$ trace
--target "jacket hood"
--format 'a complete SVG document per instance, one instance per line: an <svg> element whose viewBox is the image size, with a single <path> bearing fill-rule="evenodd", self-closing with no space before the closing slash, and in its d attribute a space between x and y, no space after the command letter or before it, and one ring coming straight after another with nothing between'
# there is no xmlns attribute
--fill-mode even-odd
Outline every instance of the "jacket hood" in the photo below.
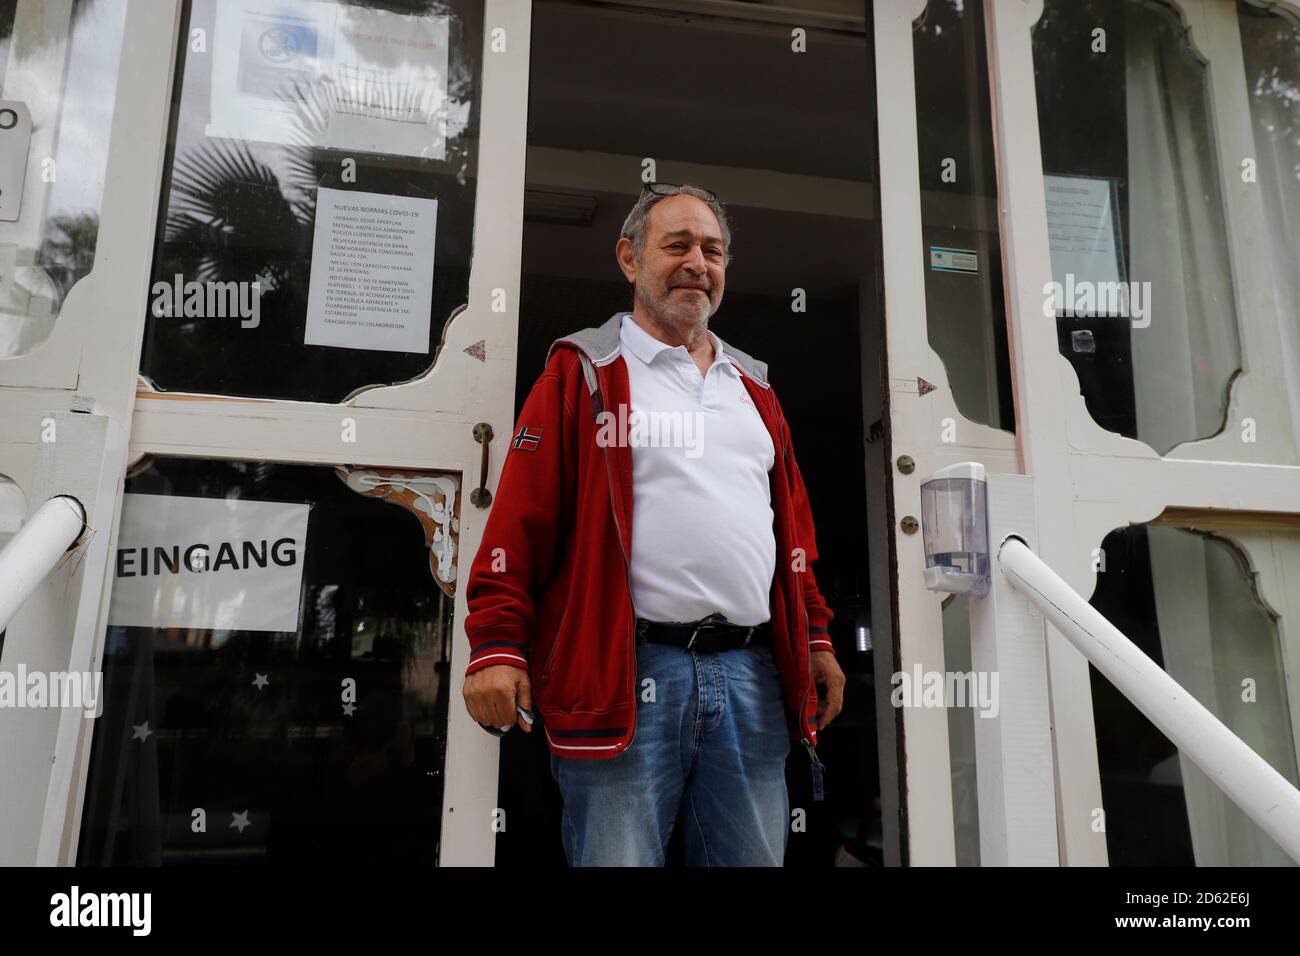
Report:
<svg viewBox="0 0 1300 956"><path fill-rule="evenodd" d="M563 346L577 348L588 356L593 366L600 366L613 361L620 353L620 336L622 317L632 314L628 311L617 312L600 326L586 328L555 340L548 351L547 360L556 348ZM726 354L735 365L764 388L769 387L767 377L768 367L766 363L756 359L725 341L715 332Z"/></svg>

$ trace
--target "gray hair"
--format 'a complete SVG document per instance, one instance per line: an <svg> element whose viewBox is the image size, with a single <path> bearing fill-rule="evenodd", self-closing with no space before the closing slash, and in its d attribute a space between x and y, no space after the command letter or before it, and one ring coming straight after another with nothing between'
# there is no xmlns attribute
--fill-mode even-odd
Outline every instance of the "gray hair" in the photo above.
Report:
<svg viewBox="0 0 1300 956"><path fill-rule="evenodd" d="M674 191L669 195L646 191L633 207L625 220L620 236L631 240L635 258L639 262L643 259L645 236L651 208L658 202L676 195L688 195L706 202L718 221L724 246L724 264L729 265L732 259L731 248L731 229L724 206L715 199L709 199L711 194L691 185L673 187Z"/></svg>

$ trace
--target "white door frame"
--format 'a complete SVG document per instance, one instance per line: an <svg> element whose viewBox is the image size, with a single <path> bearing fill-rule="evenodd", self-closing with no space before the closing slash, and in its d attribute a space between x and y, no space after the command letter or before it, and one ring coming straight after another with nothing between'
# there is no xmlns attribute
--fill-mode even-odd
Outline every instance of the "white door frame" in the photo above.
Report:
<svg viewBox="0 0 1300 956"><path fill-rule="evenodd" d="M941 597L923 586L924 557L920 533L905 534L899 527L904 517L920 518L920 483L938 469L962 461L980 461L990 473L1020 473L1014 435L968 419L959 412L942 359L929 344L926 320L925 271L915 86L913 23L925 13L926 0L874 0L873 12L880 165L879 182L886 315L886 348L892 461L888 463L896 562L897 620L892 623L899 644L894 670L911 674L918 664L925 672L945 671ZM905 765L898 770L905 778L908 860L911 865L956 865L947 710L943 708L900 707ZM906 475L897 466L898 457L911 456L915 469ZM944 442L945 432L955 431L955 441ZM882 640L890 639L888 631L876 630ZM934 387L922 394L921 380Z"/></svg>
<svg viewBox="0 0 1300 956"><path fill-rule="evenodd" d="M95 271L75 287L55 327L65 337L34 354L72 347L82 362L79 394L90 394L124 439L116 464L111 520L97 537L100 561L86 587L95 594L94 613L77 617L74 631L91 635L78 662L67 648L59 669L88 670L101 659L111 581L106 560L116 540L125 459L147 454L460 471L460 567L467 569L481 539L487 512L468 503L468 489L478 486L481 454L472 427L486 421L494 430L487 487L495 487L512 430L522 232L531 2L485 0L477 181L468 305L448 323L435 365L415 381L365 390L340 405L157 393L136 387L181 10L180 0L130 0L107 179L117 187L106 192ZM78 719L75 734L59 736L57 747L46 737L0 733L0 759L22 770L25 791L42 791L36 805L4 816L0 853L7 862L75 863L93 722ZM459 700L469 647L464 634L464 587L456 593L440 864L492 865L495 842L491 813L496 804L499 743L475 724ZM69 400L56 392L14 388L4 394L6 410L17 407L26 422L0 424L34 444L40 417L54 399ZM23 483L36 467L32 448L0 445L0 469L25 487L30 509L57 491ZM5 651L7 666L49 636L49 622L34 614L11 627ZM20 366L39 362L24 357L0 364L0 384L30 384ZM343 419L353 419L355 441L343 442ZM40 824L39 847L18 834ZM86 339L80 348L65 339L80 334ZM75 768L53 775L50 766Z"/></svg>
<svg viewBox="0 0 1300 956"><path fill-rule="evenodd" d="M1040 556L1084 596L1095 589L1094 551L1111 530L1180 511L1267 512L1279 521L1300 513L1300 476L1282 347L1272 309L1266 263L1252 250L1266 249L1262 202L1258 190L1240 182L1239 159L1255 153L1234 6L1229 0L1167 0L1181 15L1195 49L1207 60L1244 368L1233 386L1225 431L1214 437L1181 445L1163 459L1148 445L1101 429L1088 414L1073 367L1058 351L1055 324L1043 318L1043 288L1052 280L1030 31L1042 12L1042 0L988 0L988 38L1009 325L1017 410L1017 435L1026 472L1035 476ZM1061 859L1064 865L1107 865L1105 834L1093 826L1102 805L1088 663L1054 628L1047 628ZM1268 437L1253 445L1240 442L1238 424L1245 415L1267 422ZM1275 6L1298 12L1296 0L1283 0Z"/></svg>
<svg viewBox="0 0 1300 956"><path fill-rule="evenodd" d="M103 192L94 270L71 290L46 342L31 352L0 361L0 398L5 408L0 434L0 469L24 490L29 515L51 496L69 492L82 501L92 533L83 536L76 554L53 572L11 621L4 650L6 668L24 664L31 670L93 671L103 640L101 618L125 461L151 263L159 183L165 150L173 55L180 11L180 0L130 1L126 8L121 59L105 181L116 186ZM91 727L78 711L8 709L0 713L0 763L6 767L5 812L0 815L0 863L9 864L56 863L66 858L61 837L81 764L77 744Z"/></svg>

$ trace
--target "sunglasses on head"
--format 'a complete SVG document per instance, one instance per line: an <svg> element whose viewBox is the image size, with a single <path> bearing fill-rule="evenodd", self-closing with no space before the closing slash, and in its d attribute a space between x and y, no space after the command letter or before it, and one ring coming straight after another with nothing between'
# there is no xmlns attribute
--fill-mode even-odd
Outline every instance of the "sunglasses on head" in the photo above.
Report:
<svg viewBox="0 0 1300 956"><path fill-rule="evenodd" d="M678 184L651 182L644 185L637 201L645 197L648 193L663 196L669 196L678 195L683 186ZM693 187L704 193L708 202L718 202L716 194L710 190L699 187Z"/></svg>

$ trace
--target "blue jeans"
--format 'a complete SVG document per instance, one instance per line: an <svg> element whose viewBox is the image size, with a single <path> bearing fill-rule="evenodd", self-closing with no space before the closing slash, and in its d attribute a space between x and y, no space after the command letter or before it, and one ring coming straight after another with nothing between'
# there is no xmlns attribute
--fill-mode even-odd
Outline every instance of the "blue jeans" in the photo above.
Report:
<svg viewBox="0 0 1300 956"><path fill-rule="evenodd" d="M688 866L782 866L790 828L789 803L784 768L790 750L780 680L770 647L766 643L713 654L702 654L676 646L637 642L637 722L632 745L611 760L583 760L550 756L552 774L560 787L564 804L561 836L570 866L662 866L679 808L685 805L684 846Z"/></svg>

